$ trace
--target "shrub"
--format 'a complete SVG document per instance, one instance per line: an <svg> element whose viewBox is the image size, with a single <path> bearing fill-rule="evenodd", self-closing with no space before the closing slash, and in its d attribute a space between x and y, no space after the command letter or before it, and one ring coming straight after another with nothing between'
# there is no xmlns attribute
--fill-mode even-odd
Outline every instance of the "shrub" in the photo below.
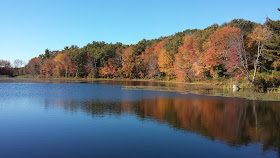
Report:
<svg viewBox="0 0 280 158"><path fill-rule="evenodd" d="M262 78L257 78L254 82L254 89L259 92L266 92L267 90L267 84L264 78L260 77Z"/></svg>
<svg viewBox="0 0 280 158"><path fill-rule="evenodd" d="M274 77L270 76L266 78L266 81L267 87L279 87L280 85L280 77L276 76L278 77Z"/></svg>

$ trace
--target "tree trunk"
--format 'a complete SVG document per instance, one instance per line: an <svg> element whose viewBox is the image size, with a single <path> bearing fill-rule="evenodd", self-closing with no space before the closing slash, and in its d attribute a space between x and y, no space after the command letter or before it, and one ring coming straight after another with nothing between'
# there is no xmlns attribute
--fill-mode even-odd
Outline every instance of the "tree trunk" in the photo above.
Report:
<svg viewBox="0 0 280 158"><path fill-rule="evenodd" d="M67 79L68 75L68 68L66 66L66 72L65 76Z"/></svg>
<svg viewBox="0 0 280 158"><path fill-rule="evenodd" d="M253 77L251 83L253 84L255 80L256 76L257 69L259 64L259 59L261 55L263 47L263 43L262 45L260 41L258 43L258 49L257 58L254 64L254 72Z"/></svg>
<svg viewBox="0 0 280 158"><path fill-rule="evenodd" d="M77 64L76 76L77 78L78 76L78 74L79 68Z"/></svg>

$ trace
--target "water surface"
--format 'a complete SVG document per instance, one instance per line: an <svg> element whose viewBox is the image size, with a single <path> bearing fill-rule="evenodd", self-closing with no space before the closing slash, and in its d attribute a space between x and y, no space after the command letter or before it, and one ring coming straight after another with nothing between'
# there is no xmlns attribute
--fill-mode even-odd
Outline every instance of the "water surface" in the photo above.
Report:
<svg viewBox="0 0 280 158"><path fill-rule="evenodd" d="M279 157L280 145L280 102L257 101L235 98L215 97L191 94L182 94L175 92L144 90L125 89L125 84L105 82L107 83L53 83L49 84L41 83L0 83L0 157L43 157L151 157Z"/></svg>

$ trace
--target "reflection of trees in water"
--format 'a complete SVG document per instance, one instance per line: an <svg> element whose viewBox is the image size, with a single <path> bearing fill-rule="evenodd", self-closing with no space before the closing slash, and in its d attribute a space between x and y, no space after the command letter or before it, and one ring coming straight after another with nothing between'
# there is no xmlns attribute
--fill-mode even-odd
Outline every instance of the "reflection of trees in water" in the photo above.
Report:
<svg viewBox="0 0 280 158"><path fill-rule="evenodd" d="M263 145L263 150L272 149L280 150L280 116L279 103L273 102L265 102L249 101L242 99L235 99L227 98L222 100L214 99L193 99L178 98L174 99L167 99L145 100L141 101L139 105L147 116L166 122L176 128L190 130L205 136L211 139L218 139L234 146L243 145L253 142L261 142Z"/></svg>
<svg viewBox="0 0 280 158"><path fill-rule="evenodd" d="M77 111L83 111L93 116L106 115L119 115L125 113L132 113L143 119L147 118L166 123L177 129L180 129L194 132L207 137L210 139L217 139L227 143L233 146L246 145L253 142L261 142L263 145L263 150L278 150L279 154L280 144L280 110L279 103L275 102L266 102L250 101L243 99L226 98L220 99L213 98L207 97L209 98L166 98L146 99L134 102L128 101L119 102L99 100L76 101L74 100L50 100L46 101L46 108L50 107L51 105L62 106L65 110L74 112Z"/></svg>

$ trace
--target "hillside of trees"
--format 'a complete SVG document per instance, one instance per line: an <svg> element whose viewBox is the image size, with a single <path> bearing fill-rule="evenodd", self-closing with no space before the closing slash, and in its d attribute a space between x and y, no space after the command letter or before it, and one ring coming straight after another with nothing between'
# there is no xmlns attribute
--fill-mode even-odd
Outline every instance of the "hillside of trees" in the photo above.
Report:
<svg viewBox="0 0 280 158"><path fill-rule="evenodd" d="M267 18L265 24L260 24L246 20L240 19L235 19L230 22L219 25L215 24L202 30L187 30L165 37L149 40L144 39L133 45L125 45L121 43L113 43L98 42L94 41L81 48L75 45L67 46L62 51L51 51L46 49L44 54L30 60L27 65L19 69L18 75L31 75L42 78L59 77L98 78L131 78L165 80L174 80L182 82L187 82L211 80L225 80L229 79L240 80L246 80L250 83L263 82L267 82L272 87L280 87L280 20L275 21ZM4 65L0 65L1 74L5 74L3 70L7 69Z"/></svg>

